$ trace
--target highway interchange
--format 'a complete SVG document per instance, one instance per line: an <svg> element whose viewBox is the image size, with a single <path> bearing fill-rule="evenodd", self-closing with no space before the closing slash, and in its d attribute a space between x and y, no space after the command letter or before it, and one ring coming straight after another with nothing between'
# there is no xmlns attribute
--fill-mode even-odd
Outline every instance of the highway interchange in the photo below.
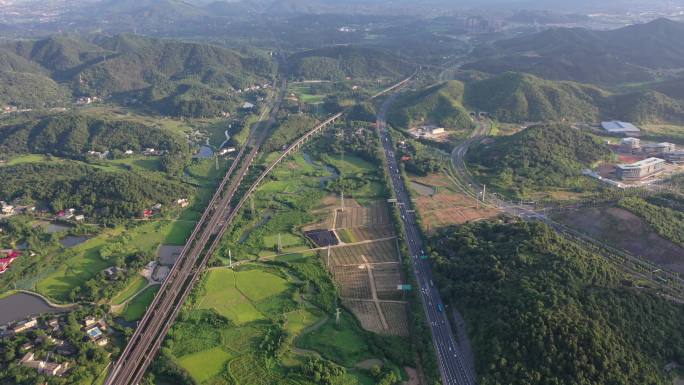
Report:
<svg viewBox="0 0 684 385"><path fill-rule="evenodd" d="M475 384L474 373L468 369L462 352L457 343L439 293L434 283L431 268L428 260L420 258L425 254L425 249L415 216L415 212L411 209L410 200L398 166L394 151L394 145L387 127L385 116L388 108L394 98L389 98L382 107L377 118L377 124L386 160L387 169L397 201L405 234L405 238L426 314L435 348L443 385L466 385Z"/></svg>

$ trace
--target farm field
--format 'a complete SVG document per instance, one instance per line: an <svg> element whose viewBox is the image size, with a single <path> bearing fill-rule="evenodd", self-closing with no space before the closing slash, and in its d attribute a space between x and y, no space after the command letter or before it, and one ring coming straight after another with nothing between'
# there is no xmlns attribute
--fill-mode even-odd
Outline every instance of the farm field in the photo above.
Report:
<svg viewBox="0 0 684 385"><path fill-rule="evenodd" d="M209 272L206 285L206 294L199 299L197 305L197 309L208 309L213 310L238 325L265 319L264 315L259 312L252 301L266 298L271 295L275 295L285 290L286 286L280 278L271 274L255 270L243 272L235 272L229 269L214 269ZM248 298L249 293L255 298ZM272 288L271 284L276 284Z"/></svg>
<svg viewBox="0 0 684 385"><path fill-rule="evenodd" d="M367 263L376 263L397 262L399 258L396 239L385 239L387 240L371 241L349 245L334 246L330 248L331 253L330 257L332 266L347 265L357 265ZM327 258L327 249L323 250L319 250L319 255L323 258Z"/></svg>
<svg viewBox="0 0 684 385"><path fill-rule="evenodd" d="M424 229L429 233L433 233L437 229L453 225L457 225L472 221L496 217L500 213L496 209L481 207L475 199L462 193L453 186L447 176L442 174L432 174L425 177L412 176L411 179L419 183L422 187L418 189L412 186L411 189L414 193L413 200L420 215ZM422 194L425 185L434 188L434 194Z"/></svg>
<svg viewBox="0 0 684 385"><path fill-rule="evenodd" d="M344 211L337 210L335 228L338 229L364 227L371 227L388 226L391 224L388 210L386 204L381 202L374 202L366 206L359 206L345 207Z"/></svg>
<svg viewBox="0 0 684 385"><path fill-rule="evenodd" d="M200 383L210 379L220 373L224 368L232 357L232 355L228 353L223 349L219 347L216 347L211 349L188 355L178 358L179 365L189 373L194 380Z"/></svg>
<svg viewBox="0 0 684 385"><path fill-rule="evenodd" d="M344 366L348 372L333 381L331 385L375 385L367 370L355 366L367 359L377 359L396 368L406 364L389 361L378 344L384 344L383 337L400 335L400 326L382 327L378 334L370 334L343 305L340 325L335 325L335 312L341 296L323 265L322 254L310 249L315 245L304 236L304 231L333 228L332 212L337 202L325 185L334 174L323 166L327 164L352 175L370 175L378 180L357 190L372 203L382 199L384 192L376 166L351 155L311 157L296 154L275 169L271 177L262 184L231 231L224 240L215 265L223 263L223 267L209 268L195 294L165 342L172 352L174 362L186 369L198 384L274 385L316 385L321 382L300 374L301 367L310 353ZM353 263L387 261L398 267L399 256L387 209L380 204L371 207L366 215L361 209L349 219L354 221L347 230L355 239L373 240L375 234L387 235L388 240L332 247L335 261L347 258ZM361 284L369 299L373 297L371 286L379 288L378 295L385 298L388 288L386 268L378 267L378 278L368 284L368 271L363 271L367 279ZM276 357L269 353L269 342L283 330ZM216 357L207 358L207 372L199 372L196 367L206 357L215 353ZM235 270L226 268L228 249L231 249ZM276 251L279 233L283 250L279 255ZM407 351L404 340L394 341ZM398 269L393 279L398 281L402 278ZM274 154L263 156L262 161L272 159ZM349 202L358 207L356 195ZM354 227L356 223L366 223L365 227ZM374 227L380 228L384 233L372 231ZM377 310L381 305L370 302Z"/></svg>
<svg viewBox="0 0 684 385"><path fill-rule="evenodd" d="M311 85L303 84L298 84L296 85L291 85L289 88L289 92L294 93L298 97L301 102L311 104L317 104L322 103L326 95L324 94L317 94L315 90L313 90Z"/></svg>

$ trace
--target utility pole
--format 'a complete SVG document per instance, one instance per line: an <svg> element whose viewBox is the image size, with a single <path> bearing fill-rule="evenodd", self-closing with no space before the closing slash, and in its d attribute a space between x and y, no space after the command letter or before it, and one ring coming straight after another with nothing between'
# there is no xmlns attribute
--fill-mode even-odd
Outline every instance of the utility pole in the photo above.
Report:
<svg viewBox="0 0 684 385"><path fill-rule="evenodd" d="M340 318L341 310L338 306L338 308L336 308L336 324L339 329L340 326Z"/></svg>
<svg viewBox="0 0 684 385"><path fill-rule="evenodd" d="M341 212L344 212L344 191L341 191Z"/></svg>
<svg viewBox="0 0 684 385"><path fill-rule="evenodd" d="M486 185L483 185L482 197L482 201L483 205L485 203L486 189Z"/></svg>
<svg viewBox="0 0 684 385"><path fill-rule="evenodd" d="M281 253L282 251L282 244L281 235L282 234L278 233L278 240L277 249L278 253Z"/></svg>
<svg viewBox="0 0 684 385"><path fill-rule="evenodd" d="M232 258L231 249L229 249L229 267L232 268Z"/></svg>
<svg viewBox="0 0 684 385"><path fill-rule="evenodd" d="M218 154L215 154L215 168L218 172L219 169Z"/></svg>
<svg viewBox="0 0 684 385"><path fill-rule="evenodd" d="M331 246L329 243L327 250L327 260L326 264L329 269L330 269L330 262L331 250Z"/></svg>

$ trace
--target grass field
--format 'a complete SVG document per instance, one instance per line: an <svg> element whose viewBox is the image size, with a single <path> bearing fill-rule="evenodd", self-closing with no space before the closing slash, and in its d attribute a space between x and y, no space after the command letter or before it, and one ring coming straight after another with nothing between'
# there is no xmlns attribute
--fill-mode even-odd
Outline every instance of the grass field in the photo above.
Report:
<svg viewBox="0 0 684 385"><path fill-rule="evenodd" d="M11 158L5 165L9 166L26 163L35 163L47 161L47 157L41 154L29 154L27 155L23 155Z"/></svg>
<svg viewBox="0 0 684 385"><path fill-rule="evenodd" d="M265 318L254 306L235 286L235 274L232 270L224 269L217 269L209 272L206 288L206 294L200 298L197 305L199 309L211 309L235 323L239 325Z"/></svg>
<svg viewBox="0 0 684 385"><path fill-rule="evenodd" d="M111 304L115 305L119 305L123 303L134 296L141 290L147 286L147 280L143 277L139 275L136 275L130 284L122 291L112 298Z"/></svg>
<svg viewBox="0 0 684 385"><path fill-rule="evenodd" d="M121 315L128 322L130 322L138 320L142 318L147 308L154 298L159 289L159 285L149 287L134 297L131 301L127 303L123 312Z"/></svg>
<svg viewBox="0 0 684 385"><path fill-rule="evenodd" d="M256 308L254 302L258 302L279 294L287 290L289 284L283 279L270 273L260 270L250 270L238 272L228 269L214 269L209 272L206 285L206 294L200 298L197 305L199 309L212 309L239 325L254 321L265 319L264 315Z"/></svg>
<svg viewBox="0 0 684 385"><path fill-rule="evenodd" d="M295 246L305 245L305 240L293 234L284 233L280 235L282 248L284 249L289 248ZM278 234L272 234L263 237L264 247L273 249L277 245L278 241Z"/></svg>
<svg viewBox="0 0 684 385"><path fill-rule="evenodd" d="M234 272L237 284L237 288L253 302L257 302L284 292L288 287L287 281L282 278L270 273L260 270L247 270L247 271Z"/></svg>
<svg viewBox="0 0 684 385"><path fill-rule="evenodd" d="M346 156L324 154L321 158L324 162L329 164L339 170L343 175L355 175L361 173L377 173L380 168L358 157L351 155L344 155Z"/></svg>
<svg viewBox="0 0 684 385"><path fill-rule="evenodd" d="M197 383L201 383L219 374L225 368L227 363L233 356L221 348L219 346L211 349L177 358L177 362L182 368L186 370Z"/></svg>
<svg viewBox="0 0 684 385"><path fill-rule="evenodd" d="M306 84L298 84L300 85L290 86L289 88L289 92L294 93L302 102L310 104L315 104L322 103L326 95L322 94L315 94L311 86Z"/></svg>
<svg viewBox="0 0 684 385"><path fill-rule="evenodd" d="M97 236L92 238L85 242L70 249L73 256L64 261L55 271L49 274L43 279L37 282L35 290L58 302L69 302L69 294L76 287L82 286L85 282L94 277L101 271L112 265L113 261L103 260L99 255L99 250L108 243L115 242L121 234L126 234L125 246L132 250L147 251L153 251L160 244L182 245L194 227L194 223L176 221L172 222L146 222L128 229L123 226L108 230Z"/></svg>
<svg viewBox="0 0 684 385"><path fill-rule="evenodd" d="M357 363L365 359L373 358L367 341L364 336L365 332L359 329L349 313L344 312L341 318L341 324L339 330L334 319L330 319L320 328L310 333L303 335L298 342L301 348L314 350L319 352L327 358L348 367L352 367Z"/></svg>

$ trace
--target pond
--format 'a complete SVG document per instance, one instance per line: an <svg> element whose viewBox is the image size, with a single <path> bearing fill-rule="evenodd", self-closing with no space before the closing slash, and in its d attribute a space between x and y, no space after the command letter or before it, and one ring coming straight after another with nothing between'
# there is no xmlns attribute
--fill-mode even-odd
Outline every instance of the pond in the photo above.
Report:
<svg viewBox="0 0 684 385"><path fill-rule="evenodd" d="M331 174L327 176L323 176L319 178L320 187L325 189L326 183L330 181L338 178L339 174L335 168L328 165L324 165L325 170ZM310 155L306 153L303 153L303 157L305 162L315 167L320 169L321 167L320 165L315 163L312 159Z"/></svg>
<svg viewBox="0 0 684 385"><path fill-rule="evenodd" d="M49 313L61 313L69 310L66 308L59 308L50 306L45 300L37 296L26 293L16 293L4 298L0 299L0 325L23 320L32 316L36 316Z"/></svg>
<svg viewBox="0 0 684 385"><path fill-rule="evenodd" d="M211 147L207 146L201 146L199 152L193 156L193 158L198 159L209 159L213 157L214 153Z"/></svg>
<svg viewBox="0 0 684 385"><path fill-rule="evenodd" d="M75 246L85 242L91 238L87 236L66 236L59 241L62 246L66 248L74 247Z"/></svg>
<svg viewBox="0 0 684 385"><path fill-rule="evenodd" d="M55 223L49 223L46 228L46 232L51 234L54 233L67 231L71 229L72 227L68 225Z"/></svg>

